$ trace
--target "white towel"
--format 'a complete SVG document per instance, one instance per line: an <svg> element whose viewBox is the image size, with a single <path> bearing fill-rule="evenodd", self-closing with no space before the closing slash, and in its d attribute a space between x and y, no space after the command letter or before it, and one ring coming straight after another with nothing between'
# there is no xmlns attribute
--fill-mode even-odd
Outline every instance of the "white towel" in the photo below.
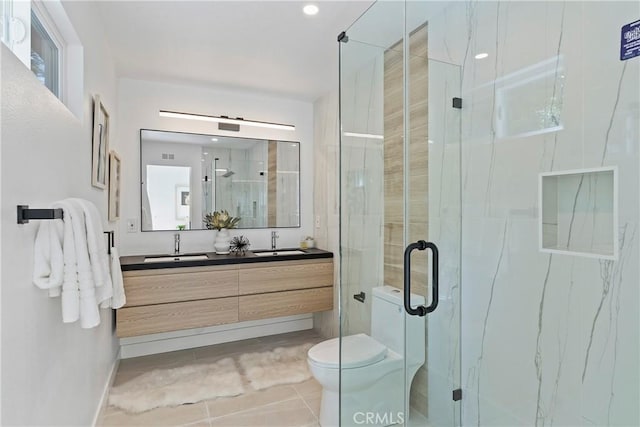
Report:
<svg viewBox="0 0 640 427"><path fill-rule="evenodd" d="M83 209L79 202L73 199L68 199L64 201L67 202L72 214L72 219L71 223L73 230L76 254L78 278L80 316L81 328L92 328L100 324L100 318L96 296L96 284L90 260L88 243L87 238L87 226ZM64 288L63 290L63 305L64 303Z"/></svg>
<svg viewBox="0 0 640 427"><path fill-rule="evenodd" d="M63 210L63 220L55 220L42 222L36 236L33 279L35 285L42 289L48 289L50 297L61 296L63 322L70 323L79 320L82 328L91 328L100 324L98 303L103 302L109 306L113 292L110 261L105 242L100 214L94 204L80 199L67 199L53 204L51 208L59 208ZM123 292L118 301L125 301Z"/></svg>
<svg viewBox="0 0 640 427"><path fill-rule="evenodd" d="M79 301L79 294L78 271L73 228L72 223L72 218L74 213L71 206L65 201L61 201L53 204L53 208L59 208L63 209L63 261L64 265L61 297L62 301L62 318L64 323L71 323L76 321L80 318ZM57 296L52 294L50 292L50 296Z"/></svg>
<svg viewBox="0 0 640 427"><path fill-rule="evenodd" d="M112 283L110 273L110 264L104 232L102 225L102 219L96 206L91 202L81 199L70 199L81 207L84 213L86 228L86 232L90 263L93 276L97 303L106 302L112 297L113 293Z"/></svg>
<svg viewBox="0 0 640 427"><path fill-rule="evenodd" d="M34 246L34 257L33 280L34 284L42 289L48 289L51 296L59 296L63 280L64 267L62 243L63 233L63 220L55 219L57 220L45 221L40 223Z"/></svg>
<svg viewBox="0 0 640 427"><path fill-rule="evenodd" d="M120 308L126 304L126 299L123 282L123 278L119 258L119 254L117 248L113 247L111 250L111 275L113 287L113 296L111 302L111 307L115 309Z"/></svg>

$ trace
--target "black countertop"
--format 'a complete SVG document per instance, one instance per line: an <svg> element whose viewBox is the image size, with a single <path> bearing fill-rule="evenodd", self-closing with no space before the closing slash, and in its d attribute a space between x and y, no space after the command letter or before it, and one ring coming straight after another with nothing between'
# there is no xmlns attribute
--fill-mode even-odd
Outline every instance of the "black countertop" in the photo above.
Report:
<svg viewBox="0 0 640 427"><path fill-rule="evenodd" d="M327 258L333 258L333 253L319 249L281 248L274 252L282 251L299 250L306 253L303 254L257 256L251 251L247 251L244 256L238 256L233 254L225 255L219 255L214 252L191 254L182 254L179 256L200 255L206 255L208 259L153 262L144 262L146 257L170 257L174 255L170 254L126 256L119 257L122 271L159 269L185 267L238 264L283 261L314 259ZM262 250L258 252L272 252L270 251Z"/></svg>

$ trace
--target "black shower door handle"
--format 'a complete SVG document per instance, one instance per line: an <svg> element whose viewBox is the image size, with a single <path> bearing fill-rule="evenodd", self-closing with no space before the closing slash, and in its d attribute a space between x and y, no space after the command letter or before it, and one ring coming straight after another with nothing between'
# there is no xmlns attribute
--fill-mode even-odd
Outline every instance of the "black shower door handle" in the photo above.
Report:
<svg viewBox="0 0 640 427"><path fill-rule="evenodd" d="M427 241L420 240L408 245L404 252L404 306L407 313L411 315L423 316L434 311L437 307L439 298L438 291L438 266L439 262L437 245ZM421 251L429 248L432 253L432 300L430 306L418 306L414 308L411 307L411 252L416 249Z"/></svg>

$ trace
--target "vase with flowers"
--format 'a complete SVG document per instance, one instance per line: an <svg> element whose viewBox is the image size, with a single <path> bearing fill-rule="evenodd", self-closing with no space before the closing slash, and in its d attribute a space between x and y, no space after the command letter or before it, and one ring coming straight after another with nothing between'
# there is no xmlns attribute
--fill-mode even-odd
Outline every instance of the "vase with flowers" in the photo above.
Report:
<svg viewBox="0 0 640 427"><path fill-rule="evenodd" d="M236 228L241 218L231 216L225 209L220 211L215 211L206 215L204 221L207 229L211 229L218 230L214 243L214 247L217 254L229 254L230 248L230 240L229 229Z"/></svg>

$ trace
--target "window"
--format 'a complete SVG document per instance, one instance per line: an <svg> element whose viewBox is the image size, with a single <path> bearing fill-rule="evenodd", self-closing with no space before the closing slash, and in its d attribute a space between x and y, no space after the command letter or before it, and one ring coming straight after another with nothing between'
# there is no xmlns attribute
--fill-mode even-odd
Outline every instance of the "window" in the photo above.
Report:
<svg viewBox="0 0 640 427"><path fill-rule="evenodd" d="M82 120L83 116L83 47L60 0L33 0L29 1L17 0L1 0L0 18L2 41L34 74L75 116Z"/></svg>
<svg viewBox="0 0 640 427"><path fill-rule="evenodd" d="M36 13L32 9L31 16L31 70L42 83L53 93L59 98L61 97L59 76L60 72L61 53L60 44L55 42L49 33L42 24Z"/></svg>

